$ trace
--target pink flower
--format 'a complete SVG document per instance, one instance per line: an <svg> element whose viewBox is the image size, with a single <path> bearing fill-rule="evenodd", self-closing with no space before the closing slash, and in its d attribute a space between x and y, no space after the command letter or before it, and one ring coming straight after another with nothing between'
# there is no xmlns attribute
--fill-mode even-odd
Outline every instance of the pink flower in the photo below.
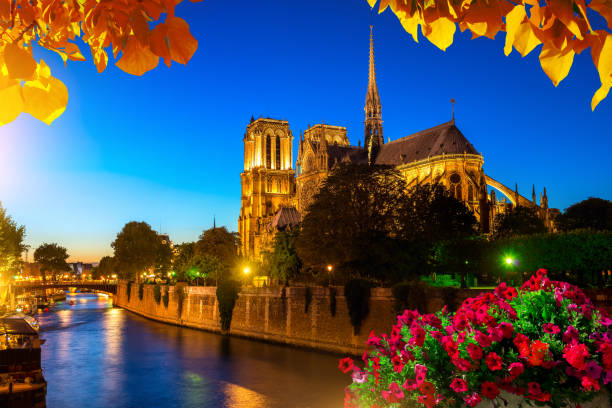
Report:
<svg viewBox="0 0 612 408"><path fill-rule="evenodd" d="M488 328L489 338L490 338L492 342L499 342L503 340L504 336L503 330L498 326L496 327L490 327Z"/></svg>
<svg viewBox="0 0 612 408"><path fill-rule="evenodd" d="M485 362L491 371L501 370L502 366L502 361L501 357L494 352L492 352L487 354L485 358Z"/></svg>
<svg viewBox="0 0 612 408"><path fill-rule="evenodd" d="M503 334L503 337L507 339L512 338L513 330L514 329L512 323L506 322L501 322L498 326L501 330Z"/></svg>
<svg viewBox="0 0 612 408"><path fill-rule="evenodd" d="M499 394L499 390L496 384L492 382L487 381L483 381L481 385L482 389L482 395L483 395L487 398L492 400L496 398Z"/></svg>
<svg viewBox="0 0 612 408"><path fill-rule="evenodd" d="M570 344L566 345L563 351L563 357L567 360L570 365L579 370L586 370L586 365L585 358L589 358L589 353L587 348L584 344L580 343L581 344Z"/></svg>
<svg viewBox="0 0 612 408"><path fill-rule="evenodd" d="M597 379L601 376L602 368L602 367L598 365L596 361L591 360L587 363L585 371L587 376L593 379Z"/></svg>
<svg viewBox="0 0 612 408"><path fill-rule="evenodd" d="M560 333L560 329L558 326L551 323L547 323L542 325L544 333L547 333L555 335Z"/></svg>
<svg viewBox="0 0 612 408"><path fill-rule="evenodd" d="M482 400L479 394L475 392L475 393L472 394L463 398L466 404L470 407L474 407L478 405L481 401Z"/></svg>
<svg viewBox="0 0 612 408"><path fill-rule="evenodd" d="M379 347L380 345L381 338L375 335L375 334L374 330L372 330L368 338L367 343L366 341L367 346Z"/></svg>
<svg viewBox="0 0 612 408"><path fill-rule="evenodd" d="M609 326L612 325L612 319L611 319L608 317L602 317L599 321L599 323L605 326Z"/></svg>
<svg viewBox="0 0 612 408"><path fill-rule="evenodd" d="M342 359L341 360L340 358L338 368L344 373L348 373L349 371L353 369L354 364L352 359L348 357Z"/></svg>
<svg viewBox="0 0 612 408"><path fill-rule="evenodd" d="M400 388L397 383L393 382L392 382L389 387L389 391L382 391L382 395L385 400L390 403L396 403L402 401L400 400L404 398L404 393Z"/></svg>
<svg viewBox="0 0 612 408"><path fill-rule="evenodd" d="M468 385L466 381L460 378L456 378L451 382L450 386L451 390L452 388L456 393L467 392L468 388Z"/></svg>
<svg viewBox="0 0 612 408"><path fill-rule="evenodd" d="M368 373L364 371L362 371L356 366L353 367L352 381L356 383L363 383L366 381L368 377Z"/></svg>
<svg viewBox="0 0 612 408"><path fill-rule="evenodd" d="M528 385L528 391L531 396L535 396L539 395L542 391L541 392L541 387L539 383L535 382L529 382Z"/></svg>
<svg viewBox="0 0 612 408"><path fill-rule="evenodd" d="M474 337L478 344L483 348L489 347L491 344L491 342L488 336L483 333L479 331L476 331Z"/></svg>
<svg viewBox="0 0 612 408"><path fill-rule="evenodd" d="M582 377L581 383L584 389L588 391L595 390L593 391L598 391L601 389L597 380L589 377L587 376L583 376L585 377Z"/></svg>
<svg viewBox="0 0 612 408"><path fill-rule="evenodd" d="M415 345L419 347L422 347L424 343L425 337L425 330L415 322L413 322L410 329L413 336L410 340L410 345Z"/></svg>
<svg viewBox="0 0 612 408"><path fill-rule="evenodd" d="M524 367L522 363L518 362L515 362L510 364L509 368L509 372L513 379L517 378L520 375L524 372Z"/></svg>
<svg viewBox="0 0 612 408"><path fill-rule="evenodd" d="M612 382L612 371L607 371L604 380L604 384L608 384L608 383Z"/></svg>
<svg viewBox="0 0 612 408"><path fill-rule="evenodd" d="M479 360L482 359L483 355L482 349L480 347L473 343L469 343L466 349L471 359L475 360Z"/></svg>
<svg viewBox="0 0 612 408"><path fill-rule="evenodd" d="M578 342L579 338L579 334L577 330L577 329L572 326L568 326L563 336L563 342L566 343Z"/></svg>
<svg viewBox="0 0 612 408"><path fill-rule="evenodd" d="M456 366L458 370L465 372L469 371L471 367L471 365L469 361L463 358L458 357L451 359L452 363Z"/></svg>
<svg viewBox="0 0 612 408"><path fill-rule="evenodd" d="M415 369L416 381L417 385L420 385L425 379L427 371L428 370L426 366L419 364L415 364Z"/></svg>
<svg viewBox="0 0 612 408"><path fill-rule="evenodd" d="M405 389L411 391L416 390L418 387L416 380L408 378L404 383L402 386Z"/></svg>

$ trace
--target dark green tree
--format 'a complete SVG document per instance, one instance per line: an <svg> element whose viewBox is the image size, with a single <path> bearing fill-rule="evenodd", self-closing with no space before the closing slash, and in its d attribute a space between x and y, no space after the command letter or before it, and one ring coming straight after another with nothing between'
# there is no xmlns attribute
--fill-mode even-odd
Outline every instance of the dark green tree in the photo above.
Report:
<svg viewBox="0 0 612 408"><path fill-rule="evenodd" d="M200 256L207 255L216 257L223 266L224 271L229 271L236 263L238 259L238 237L236 233L229 232L225 227L216 227L204 231L195 245L195 254Z"/></svg>
<svg viewBox="0 0 612 408"><path fill-rule="evenodd" d="M612 201L591 197L573 205L566 209L564 213L557 218L556 222L559 229L565 231L580 229L590 229L603 231L606 230L612 230Z"/></svg>
<svg viewBox="0 0 612 408"><path fill-rule="evenodd" d="M69 256L66 249L54 243L49 244L43 243L34 251L34 259L40 266L43 282L46 282L46 274L49 272L54 274L66 272L71 270L70 266L68 265L66 261Z"/></svg>
<svg viewBox="0 0 612 408"><path fill-rule="evenodd" d="M135 279L140 280L140 274L155 266L160 246L160 239L157 233L151 229L150 225L144 222L135 222L134 221L126 224L111 245L114 250L114 256L117 269L121 278L130 280Z"/></svg>
<svg viewBox="0 0 612 408"><path fill-rule="evenodd" d="M8 215L0 202L0 273L4 276L11 274L19 269L21 254L26 248L23 242L25 235L25 227L17 225L15 221Z"/></svg>
<svg viewBox="0 0 612 408"><path fill-rule="evenodd" d="M381 280L404 275L414 254L401 238L404 218L400 217L406 198L406 185L400 173L388 166L342 165L326 178L303 220L300 233L296 242L297 252L307 270L324 273L328 264L333 266L334 275L346 278L353 276L368 277Z"/></svg>
<svg viewBox="0 0 612 408"><path fill-rule="evenodd" d="M192 265L192 259L195 255L195 242L186 242L181 244L180 244L175 247L176 251L173 262L173 266L177 281L188 281L187 272L191 269Z"/></svg>
<svg viewBox="0 0 612 408"><path fill-rule="evenodd" d="M164 243L160 238L155 264L155 273L159 276L165 278L172 267L173 255L173 250L169 243Z"/></svg>
<svg viewBox="0 0 612 408"><path fill-rule="evenodd" d="M105 256L101 258L97 269L97 273L94 275L94 279L100 279L101 276L107 277L111 277L112 275L117 273L115 259L110 256Z"/></svg>
<svg viewBox="0 0 612 408"><path fill-rule="evenodd" d="M265 255L267 265L270 271L271 276L288 285L290 280L299 274L302 264L296 249L296 243L299 233L298 229L280 231L275 235L271 251Z"/></svg>
<svg viewBox="0 0 612 408"><path fill-rule="evenodd" d="M516 206L511 211L499 214L495 217L494 224L494 238L509 237L513 236L543 233L547 231L543 221L539 216L537 208L521 206Z"/></svg>

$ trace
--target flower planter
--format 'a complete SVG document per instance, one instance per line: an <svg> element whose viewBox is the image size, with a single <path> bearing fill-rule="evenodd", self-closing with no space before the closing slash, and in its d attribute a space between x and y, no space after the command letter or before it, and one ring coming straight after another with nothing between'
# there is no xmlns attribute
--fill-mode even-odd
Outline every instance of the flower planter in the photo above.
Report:
<svg viewBox="0 0 612 408"><path fill-rule="evenodd" d="M501 407L513 408L522 406L525 407L530 407L528 400L520 396L501 391L496 403L498 408L500 406L499 401L500 397L508 403L508 406L501 403ZM609 396L606 390L598 393L594 399L588 402L580 403L581 408L610 408ZM493 401L487 400L477 405L476 408L494 408ZM550 408L547 404L544 406L539 406L537 407Z"/></svg>

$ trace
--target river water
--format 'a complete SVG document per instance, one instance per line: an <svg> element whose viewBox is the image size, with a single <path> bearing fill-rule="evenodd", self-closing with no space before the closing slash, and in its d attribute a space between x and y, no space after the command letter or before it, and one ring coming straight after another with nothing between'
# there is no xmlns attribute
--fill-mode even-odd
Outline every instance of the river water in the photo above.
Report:
<svg viewBox="0 0 612 408"><path fill-rule="evenodd" d="M168 325L151 321L119 308L113 308L111 298L88 294L78 294L69 298L75 299L75 305L60 303L50 312L39 315L41 337L47 341L42 347L42 363L44 375L48 383L47 408L194 407L253 407L319 407L326 408L343 407L343 390L351 378L338 371L338 356L236 338L225 337L211 333Z"/></svg>

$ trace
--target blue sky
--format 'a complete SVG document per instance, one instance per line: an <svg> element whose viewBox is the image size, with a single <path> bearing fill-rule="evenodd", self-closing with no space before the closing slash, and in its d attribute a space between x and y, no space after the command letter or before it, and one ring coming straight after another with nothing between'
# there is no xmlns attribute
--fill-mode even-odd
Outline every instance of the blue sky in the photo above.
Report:
<svg viewBox="0 0 612 408"><path fill-rule="evenodd" d="M242 137L251 115L289 119L296 151L299 131L320 122L347 127L350 141L355 145L363 136L363 109L367 80L370 19L374 22L377 79L382 101L385 136L395 139L451 119L450 98L456 98L456 124L484 157L486 173L511 187L516 181L522 194L530 197L533 183L538 193L546 185L550 205L561 209L590 196L612 199L610 121L612 114L612 96L605 100L591 113L590 99L600 84L588 50L576 57L570 74L556 89L539 67L539 48L523 59L515 50L508 58L503 53L504 37L471 40L470 33L456 33L454 44L444 53L422 37L417 45L390 11L372 15L365 0L289 2L281 0L224 2L211 0L199 3L182 2L176 14L186 19L200 46L187 67L175 63L168 69L163 65L139 78L129 75L110 64L105 72L98 74L89 55L86 63L71 62L66 69L58 56L41 50L39 54L51 66L53 74L67 84L70 94L67 111L49 127L25 114L0 130L0 201L16 221L27 227L27 240L34 248L43 242L56 242L67 247L73 260L94 261L111 252L110 243L126 222L142 219L178 242L193 240L217 218L217 223L236 231L240 204L240 174L243 163Z"/></svg>

